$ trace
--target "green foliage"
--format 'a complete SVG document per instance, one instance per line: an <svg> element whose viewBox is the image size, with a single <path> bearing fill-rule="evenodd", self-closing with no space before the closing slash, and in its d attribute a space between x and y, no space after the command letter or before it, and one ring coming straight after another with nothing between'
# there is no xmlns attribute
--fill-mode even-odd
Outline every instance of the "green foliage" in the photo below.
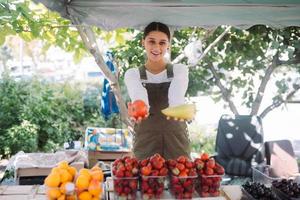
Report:
<svg viewBox="0 0 300 200"><path fill-rule="evenodd" d="M216 87L216 78L210 69L213 63L219 80L227 90L232 98L236 99L240 99L239 103L250 109L256 97L256 93L265 74L267 67L271 65L274 58L277 52L281 61L277 64L278 68L273 73L272 79L277 80L278 94L273 96L282 97L292 90L292 84L287 84L287 81L292 74L296 72L300 73L300 28L294 27L289 27L284 29L276 30L263 25L257 25L246 30L242 30L232 27L228 33L219 41L215 47L210 50L204 59L195 66L190 68L189 79L188 96L195 96L200 92L204 95L209 95L216 101L222 100L221 90ZM135 38L128 41L123 45L114 49L116 57L120 64L122 74L128 68L142 66L145 60L143 50L141 46L142 33L138 32ZM188 43L192 34L197 38L203 39L203 49L207 48L219 35L223 33L226 27L220 26L211 35L207 36L207 31L203 29L193 29L191 28L175 31L172 40L172 49L171 60L175 59L178 55L182 53L183 49ZM281 80L280 74L285 76L285 80ZM187 64L187 60L184 59L180 62ZM287 64L283 63L287 60ZM282 68L283 65L287 67Z"/></svg>
<svg viewBox="0 0 300 200"><path fill-rule="evenodd" d="M29 82L15 82L7 76L0 81L0 154L6 157L11 155L20 150L28 152L41 151L54 151L61 147L63 143L72 140L83 140L85 130L87 126L102 126L106 124L103 119L99 114L99 108L84 108L83 95L84 87L79 84L73 85L67 83L63 84L48 84L37 81Z"/></svg>
<svg viewBox="0 0 300 200"><path fill-rule="evenodd" d="M7 130L9 137L8 139L4 141L9 148L11 152L8 153L12 155L13 155L20 151L29 152L34 152L38 149L37 136L38 136L37 129L36 125L32 124L28 121L23 121L20 125L16 125Z"/></svg>
<svg viewBox="0 0 300 200"><path fill-rule="evenodd" d="M201 153L205 152L211 154L209 155L214 155L215 153L215 147L216 133L216 129L208 129L203 126L198 125L200 124L193 123L191 124L190 124L188 128L189 132L189 135L191 143L191 150L192 152Z"/></svg>

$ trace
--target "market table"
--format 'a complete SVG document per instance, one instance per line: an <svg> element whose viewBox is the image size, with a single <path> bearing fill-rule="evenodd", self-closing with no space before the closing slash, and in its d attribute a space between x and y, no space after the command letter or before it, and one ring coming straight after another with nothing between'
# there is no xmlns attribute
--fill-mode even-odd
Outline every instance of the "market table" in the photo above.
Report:
<svg viewBox="0 0 300 200"><path fill-rule="evenodd" d="M120 158L126 156L131 156L132 154L132 152L130 151L121 150L115 151L93 151L89 150L88 153L89 167L93 167L98 161L101 161L109 163L114 161L115 159Z"/></svg>
<svg viewBox="0 0 300 200"><path fill-rule="evenodd" d="M239 185L223 185L225 186L221 186L221 196L217 197L206 197L208 198L199 197L199 196L195 194L193 198L193 199L214 200L238 200L242 199L243 195L243 194ZM106 179L107 180L104 185L105 191L105 199L108 200L114 200L113 183L111 176ZM168 190L165 190L161 198L162 199L173 199ZM140 196L140 192L138 192L137 197L137 199L141 199Z"/></svg>
<svg viewBox="0 0 300 200"><path fill-rule="evenodd" d="M21 185L15 185L7 186L3 185L5 186L0 186L0 200L44 200L46 199L45 192L45 187L42 185L30 185L24 186L26 185L19 186ZM219 197L201 198L196 196L192 199L215 200L240 200L242 197L242 193L239 185L226 185L221 187L222 194L223 195ZM109 200L113 200L113 191L111 190L107 184L112 180L108 179L108 182L105 183L106 191L103 196L103 199ZM172 199L170 195L166 190L163 197L165 199Z"/></svg>

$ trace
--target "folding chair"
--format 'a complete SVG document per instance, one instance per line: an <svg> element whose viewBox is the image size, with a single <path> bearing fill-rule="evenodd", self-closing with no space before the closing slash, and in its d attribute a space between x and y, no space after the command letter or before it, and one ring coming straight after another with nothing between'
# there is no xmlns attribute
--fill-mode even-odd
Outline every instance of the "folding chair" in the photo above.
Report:
<svg viewBox="0 0 300 200"><path fill-rule="evenodd" d="M251 177L252 174L252 170L251 166L253 165L262 163L264 159L263 146L263 132L261 119L257 116L242 115L232 116L228 115L224 115L220 118L219 122L216 141L216 159L225 169L226 175L242 176Z"/></svg>
<svg viewBox="0 0 300 200"><path fill-rule="evenodd" d="M289 140L277 140L275 141L269 141L265 142L265 149L266 161L269 166L270 164L270 175L274 177L279 177L286 178L297 175L298 171L299 172L297 160L296 161L294 150L292 144Z"/></svg>

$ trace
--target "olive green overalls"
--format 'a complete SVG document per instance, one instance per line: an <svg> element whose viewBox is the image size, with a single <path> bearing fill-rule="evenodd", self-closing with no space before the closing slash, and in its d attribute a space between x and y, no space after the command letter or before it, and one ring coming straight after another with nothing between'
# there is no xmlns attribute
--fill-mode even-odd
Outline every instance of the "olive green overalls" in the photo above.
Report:
<svg viewBox="0 0 300 200"><path fill-rule="evenodd" d="M136 134L134 139L133 148L134 154L139 160L144 159L151 156L156 153L160 154L166 159L174 159L181 155L190 157L190 153L189 140L187 132L187 127L185 122L183 122L172 120L167 120L165 116L162 114L161 110L168 107L168 93L169 87L171 82L155 83L143 83L144 80L147 80L146 68L144 66L139 68L141 82L146 89L148 94L150 109L148 118L144 120L139 124L135 125L135 130ZM173 78L173 67L170 63L167 66L167 75L168 79Z"/></svg>

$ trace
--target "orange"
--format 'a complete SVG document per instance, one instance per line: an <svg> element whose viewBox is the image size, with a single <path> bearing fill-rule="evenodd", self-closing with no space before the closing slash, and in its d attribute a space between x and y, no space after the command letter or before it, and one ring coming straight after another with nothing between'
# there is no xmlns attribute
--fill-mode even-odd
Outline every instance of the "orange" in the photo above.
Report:
<svg viewBox="0 0 300 200"><path fill-rule="evenodd" d="M85 175L79 175L76 181L76 185L75 183L77 189L79 190L83 190L88 189L89 185L89 181L90 181L88 177Z"/></svg>
<svg viewBox="0 0 300 200"><path fill-rule="evenodd" d="M57 200L66 200L66 196L65 195L61 195Z"/></svg>
<svg viewBox="0 0 300 200"><path fill-rule="evenodd" d="M72 181L73 177L72 176L67 169L60 169L60 179L62 183L68 182Z"/></svg>
<svg viewBox="0 0 300 200"><path fill-rule="evenodd" d="M97 180L92 180L89 185L88 189L89 193L97 197L99 197L100 193L101 195L102 190L101 183Z"/></svg>
<svg viewBox="0 0 300 200"><path fill-rule="evenodd" d="M57 173L50 173L46 178L44 181L45 185L49 187L58 187L59 185L61 180L60 179L60 175Z"/></svg>
<svg viewBox="0 0 300 200"><path fill-rule="evenodd" d="M72 176L74 178L76 174L77 171L75 167L71 166L69 166L67 170L68 170L68 171Z"/></svg>
<svg viewBox="0 0 300 200"><path fill-rule="evenodd" d="M92 200L92 196L89 192L85 191L85 192L80 193L79 197L78 195L79 200Z"/></svg>
<svg viewBox="0 0 300 200"><path fill-rule="evenodd" d="M91 176L93 180L97 180L101 182L103 181L104 177L102 170L96 170L91 172Z"/></svg>
<svg viewBox="0 0 300 200"><path fill-rule="evenodd" d="M58 168L65 169L67 169L69 166L67 161L62 161L58 164Z"/></svg>
<svg viewBox="0 0 300 200"><path fill-rule="evenodd" d="M51 173L60 173L60 168L56 167L54 167L53 169L52 167Z"/></svg>
<svg viewBox="0 0 300 200"><path fill-rule="evenodd" d="M56 199L60 197L62 195L59 189L57 188L48 188L47 192L46 192L48 197L51 199Z"/></svg>
<svg viewBox="0 0 300 200"><path fill-rule="evenodd" d="M76 200L76 195L67 195L66 198L66 200Z"/></svg>

